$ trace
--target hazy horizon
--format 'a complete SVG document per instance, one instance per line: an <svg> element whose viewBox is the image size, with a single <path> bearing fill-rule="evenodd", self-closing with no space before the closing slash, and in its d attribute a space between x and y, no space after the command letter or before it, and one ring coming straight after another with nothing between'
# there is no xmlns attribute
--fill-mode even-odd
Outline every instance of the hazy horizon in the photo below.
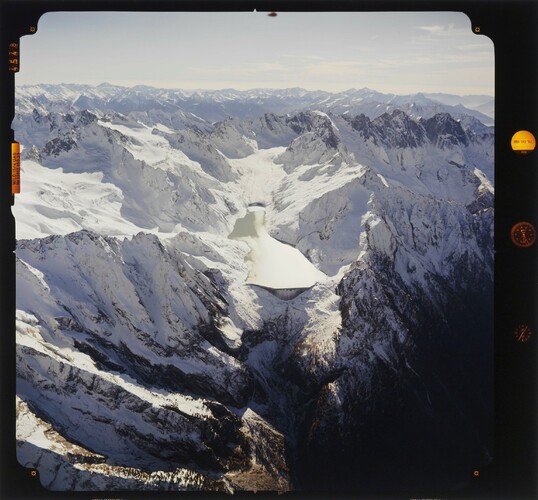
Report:
<svg viewBox="0 0 538 500"><path fill-rule="evenodd" d="M283 12L272 18L261 12L182 12L178 13L136 12L56 12L42 15L35 34L21 37L20 71L16 76L16 84L36 84L46 81L55 84L67 81L97 85L103 82L124 86L146 85L161 88L219 90L230 88L241 90L264 88L281 89L299 87L309 91L321 89L333 93L366 87L384 93L407 95L418 93L446 93L456 95L494 95L494 48L491 39L472 32L470 19L462 12L325 12L315 13Z"/></svg>
<svg viewBox="0 0 538 500"><path fill-rule="evenodd" d="M309 90L302 87L287 87L283 88L263 87L256 87L241 89L231 87L223 88L194 88L166 87L143 84L136 84L132 85L107 82L102 82L98 84L83 82L60 82L56 83L46 82L40 82L38 83L20 83L15 85L19 87L46 86L86 86L94 88L108 86L130 89L134 89L138 87L145 87L157 90L161 90L180 91L188 94L202 92L218 92L231 91L244 93L258 91L288 91L297 90L307 92L317 92L333 94L343 94L353 92L370 91L385 95L393 95L402 97L420 94L429 95L442 94L460 97L481 97L493 99L495 98L493 94L456 94L445 92L434 92L420 91L403 94L399 94L391 92L382 92L374 88L366 87L359 88L355 87L340 91L333 91L322 89L317 89Z"/></svg>

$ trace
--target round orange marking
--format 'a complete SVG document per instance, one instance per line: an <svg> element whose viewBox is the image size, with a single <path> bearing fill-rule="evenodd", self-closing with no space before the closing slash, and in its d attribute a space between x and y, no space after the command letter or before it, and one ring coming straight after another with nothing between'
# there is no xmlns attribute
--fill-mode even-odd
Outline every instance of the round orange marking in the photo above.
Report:
<svg viewBox="0 0 538 500"><path fill-rule="evenodd" d="M536 140L534 136L531 132L524 130L520 130L514 134L511 140L511 146L513 150L517 153L525 154L534 150L536 146Z"/></svg>

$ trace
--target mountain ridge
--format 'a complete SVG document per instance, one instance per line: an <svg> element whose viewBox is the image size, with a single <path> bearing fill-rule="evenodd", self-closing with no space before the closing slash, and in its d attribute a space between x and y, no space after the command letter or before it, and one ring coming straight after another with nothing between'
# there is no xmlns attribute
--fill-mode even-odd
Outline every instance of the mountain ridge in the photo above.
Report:
<svg viewBox="0 0 538 500"><path fill-rule="evenodd" d="M493 96L485 104L480 96L461 97L454 95L442 94L439 101L436 94L412 94L400 96L393 94L383 94L367 88L359 89L351 89L342 92L314 91L297 88L286 89L214 90L200 90L162 89L147 86L143 88L115 86L97 86L77 84L42 84L17 86L17 96L18 106L28 107L56 101L64 105L77 105L78 100L82 95L83 100L78 103L81 108L91 109L92 107L105 108L121 112L128 110L147 111L147 104L152 100L157 103L159 108L168 111L183 110L200 116L212 122L221 120L228 115L236 115L244 118L258 116L270 110L283 113L293 109L313 109L326 110L330 108L340 113L349 110L356 114L364 113L373 119L383 112L395 109L405 109L411 114L414 106L424 114L418 116L431 117L433 113L430 108L440 112L450 112L455 118L467 114L475 117L489 125L493 124L493 113L485 114L475 108L493 101ZM253 107L243 106L242 102L251 103ZM471 107L465 107L465 103L471 103Z"/></svg>

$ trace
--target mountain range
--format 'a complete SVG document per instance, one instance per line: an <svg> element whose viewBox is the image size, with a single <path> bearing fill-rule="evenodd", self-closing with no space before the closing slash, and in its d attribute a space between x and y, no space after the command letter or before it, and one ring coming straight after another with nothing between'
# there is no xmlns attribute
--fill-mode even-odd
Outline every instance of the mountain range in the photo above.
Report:
<svg viewBox="0 0 538 500"><path fill-rule="evenodd" d="M461 487L492 457L493 395L493 261L494 139L492 98L486 96L388 95L365 89L336 93L290 89L196 91L64 84L17 87L14 131L22 147L21 190L13 209L17 233L17 431L19 463L38 470L43 487L54 490L364 491L369 492Z"/></svg>

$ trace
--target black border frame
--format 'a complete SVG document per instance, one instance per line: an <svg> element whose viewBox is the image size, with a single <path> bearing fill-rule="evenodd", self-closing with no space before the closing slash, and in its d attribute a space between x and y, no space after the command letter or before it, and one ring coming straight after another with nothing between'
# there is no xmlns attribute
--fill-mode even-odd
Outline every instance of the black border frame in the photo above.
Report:
<svg viewBox="0 0 538 500"><path fill-rule="evenodd" d="M257 11L457 11L465 13L471 20L473 30L492 39L495 47L495 356L495 444L493 461L462 491L420 491L402 493L402 498L538 498L538 404L538 299L538 243L530 248L519 248L511 243L510 229L517 222L526 220L538 226L538 150L526 155L517 155L511 150L510 139L517 130L530 130L538 138L538 2L534 0L355 0L338 0L329 3L313 0L307 3L259 0L239 1L114 0L110 1L68 0L0 0L0 239L1 243L0 268L0 498L151 498L153 493L121 492L51 492L42 488L37 477L17 463L15 451L15 318L15 228L11 208L14 199L11 193L11 143L14 139L11 124L14 113L14 74L8 68L8 45L29 33L43 13L57 11ZM528 343L517 342L513 334L517 324L528 324L534 333ZM198 498L201 494L179 493L184 498ZM385 492L367 498L387 498ZM154 496L175 496L179 495L156 492ZM401 498L393 492L389 498ZM360 491L352 498L362 498ZM290 496L306 496L290 492ZM22 66L25 54L20 55Z"/></svg>

